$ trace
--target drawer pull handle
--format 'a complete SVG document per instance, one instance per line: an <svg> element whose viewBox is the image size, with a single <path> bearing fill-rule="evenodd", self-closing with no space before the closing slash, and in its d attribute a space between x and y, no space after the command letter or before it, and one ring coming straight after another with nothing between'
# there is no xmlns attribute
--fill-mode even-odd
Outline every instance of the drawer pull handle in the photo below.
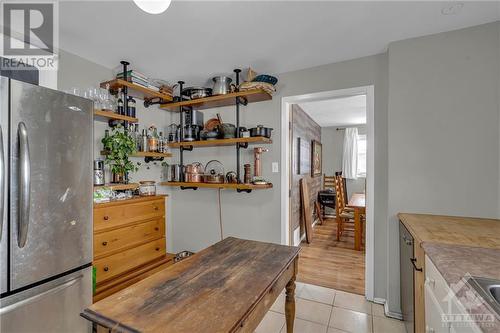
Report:
<svg viewBox="0 0 500 333"><path fill-rule="evenodd" d="M101 245L106 246L107 245L107 241L105 241L101 243L103 244Z"/></svg>
<svg viewBox="0 0 500 333"><path fill-rule="evenodd" d="M109 220L109 216L104 216L104 218L103 216L104 220L107 220L105 221Z"/></svg>
<svg viewBox="0 0 500 333"><path fill-rule="evenodd" d="M155 227L155 231L159 231L159 228L157 227Z"/></svg>
<svg viewBox="0 0 500 333"><path fill-rule="evenodd" d="M415 270L418 271L422 272L424 270L421 268L417 268L416 263L417 259L415 258L410 258L410 260Z"/></svg>
<svg viewBox="0 0 500 333"><path fill-rule="evenodd" d="M158 247L157 246L156 251L159 251L161 249Z"/></svg>
<svg viewBox="0 0 500 333"><path fill-rule="evenodd" d="M108 267L104 267L104 271L106 272L110 270L109 269Z"/></svg>
<svg viewBox="0 0 500 333"><path fill-rule="evenodd" d="M155 205L154 210L158 211L159 209L160 208L156 206Z"/></svg>

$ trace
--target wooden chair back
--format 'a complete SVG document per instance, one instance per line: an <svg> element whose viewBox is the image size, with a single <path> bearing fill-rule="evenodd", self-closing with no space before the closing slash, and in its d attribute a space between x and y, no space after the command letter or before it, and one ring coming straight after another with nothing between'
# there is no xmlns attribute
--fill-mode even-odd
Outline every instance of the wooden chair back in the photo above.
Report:
<svg viewBox="0 0 500 333"><path fill-rule="evenodd" d="M323 189L329 189L327 188L335 189L335 176L331 176L323 175Z"/></svg>
<svg viewBox="0 0 500 333"><path fill-rule="evenodd" d="M310 203L310 196L307 181L308 177L305 177L300 180L301 198L301 203L305 234L306 234L306 239L307 243L311 242L313 238L312 221L312 213Z"/></svg>

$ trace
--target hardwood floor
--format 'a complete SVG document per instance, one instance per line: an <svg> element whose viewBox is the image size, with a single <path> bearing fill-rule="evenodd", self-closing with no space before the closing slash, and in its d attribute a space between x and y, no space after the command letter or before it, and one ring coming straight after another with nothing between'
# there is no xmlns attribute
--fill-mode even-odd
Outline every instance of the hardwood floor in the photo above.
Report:
<svg viewBox="0 0 500 333"><path fill-rule="evenodd" d="M314 237L312 242L308 245L305 241L300 244L302 249L299 258L299 273L297 277L298 281L363 295L365 291L365 251L354 251L354 237L350 234L345 235L338 243L336 240L336 224L334 219L327 218L321 226L317 224L314 228Z"/></svg>

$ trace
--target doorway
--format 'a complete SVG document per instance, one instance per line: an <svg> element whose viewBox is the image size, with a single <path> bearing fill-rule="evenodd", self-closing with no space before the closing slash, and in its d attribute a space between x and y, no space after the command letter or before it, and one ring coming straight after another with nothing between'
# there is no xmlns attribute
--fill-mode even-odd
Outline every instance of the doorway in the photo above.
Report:
<svg viewBox="0 0 500 333"><path fill-rule="evenodd" d="M347 180L347 196L351 196L353 192L362 192L366 194L366 230L364 234L364 251L353 252L354 241L352 237L346 237L336 243L336 227L335 210L326 208L326 219L323 224L316 224L313 229L315 236L311 244L303 244L303 257L311 260L302 262L304 281L332 288L362 294L369 300L373 300L373 271L374 249L373 212L374 136L373 112L374 108L374 86L361 87L286 97L282 98L282 154L281 158L284 169L281 179L282 198L281 205L282 216L281 227L282 244L299 245L304 235L302 227L297 228L297 205L292 202L292 194L296 194L293 185L309 167L305 159L308 154L297 153L297 146L307 151L307 144L311 141L319 141L323 147L323 156L322 163L326 162L319 175L317 169L314 175L308 174L312 189L310 195L311 201L316 201L318 190L323 188L323 175L331 176L340 171L339 165L333 166L331 160L325 161L325 153L331 155L331 151L325 152L325 148L331 147L331 141L325 146L321 139L310 137L318 134L316 129L311 129L315 122L322 132L335 131L337 137L342 137L346 128L358 127L359 136L366 145L366 176L362 175L362 181ZM336 101L336 103L357 101L358 105L362 99L364 106L364 124L358 119L351 123L342 124L338 114L333 112L329 115L327 106L314 115L311 110L320 109L331 101ZM301 131L294 127L293 116L304 117L298 120L302 127ZM340 260L329 260L333 256L346 260L343 267ZM347 266L351 269L351 273L344 276L338 273L348 273ZM301 144L302 136L305 142ZM297 131L301 137L298 139Z"/></svg>

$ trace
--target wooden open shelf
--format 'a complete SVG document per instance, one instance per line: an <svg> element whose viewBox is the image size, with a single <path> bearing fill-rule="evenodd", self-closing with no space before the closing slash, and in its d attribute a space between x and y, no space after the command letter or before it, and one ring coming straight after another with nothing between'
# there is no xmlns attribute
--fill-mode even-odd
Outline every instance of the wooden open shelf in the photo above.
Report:
<svg viewBox="0 0 500 333"><path fill-rule="evenodd" d="M167 158L168 157L172 157L172 155L171 153L167 153L149 152L137 152L134 154L129 156L134 157L150 157L159 158L163 157ZM101 151L101 155L107 155L107 152L105 151Z"/></svg>
<svg viewBox="0 0 500 333"><path fill-rule="evenodd" d="M133 190L139 187L139 184L137 183L121 184L117 184L109 183L102 186L94 186L94 190L104 187L107 187L112 189L113 190Z"/></svg>
<svg viewBox="0 0 500 333"><path fill-rule="evenodd" d="M130 117L118 114L110 110L96 110L98 109L94 110L94 116L96 120L109 120L107 119L120 120L127 121L131 123L136 123L139 121L138 118Z"/></svg>
<svg viewBox="0 0 500 333"><path fill-rule="evenodd" d="M240 190L248 190L269 189L274 186L270 183L265 185L243 184L223 183L219 184L209 183L205 183L183 182L162 182L159 184L164 186L185 187L211 188L231 189Z"/></svg>
<svg viewBox="0 0 500 333"><path fill-rule="evenodd" d="M173 111L178 112L180 106L192 107L193 109L200 110L235 105L236 103L236 97L243 97L247 99L248 103L258 102L260 101L271 100L272 96L263 90L259 89L251 90L232 93L221 95L211 96L199 99L161 104L160 107L169 111Z"/></svg>
<svg viewBox="0 0 500 333"><path fill-rule="evenodd" d="M271 144L272 140L268 138L264 137L250 137L248 138L241 138L223 139L209 140L186 142L181 142L169 143L168 147L172 148L187 147L206 147L227 146L231 146L237 143L262 144Z"/></svg>
<svg viewBox="0 0 500 333"><path fill-rule="evenodd" d="M101 88L105 88L109 84L110 91L111 90L117 91L120 88L127 87L128 89L127 95L129 95L143 100L147 99L156 98L161 98L165 102L169 102L173 100L172 96L161 93L140 85L135 84L124 80L118 79L107 81L100 84Z"/></svg>
<svg viewBox="0 0 500 333"><path fill-rule="evenodd" d="M172 157L172 155L171 153L167 153L149 152L137 152L131 156L136 157Z"/></svg>

